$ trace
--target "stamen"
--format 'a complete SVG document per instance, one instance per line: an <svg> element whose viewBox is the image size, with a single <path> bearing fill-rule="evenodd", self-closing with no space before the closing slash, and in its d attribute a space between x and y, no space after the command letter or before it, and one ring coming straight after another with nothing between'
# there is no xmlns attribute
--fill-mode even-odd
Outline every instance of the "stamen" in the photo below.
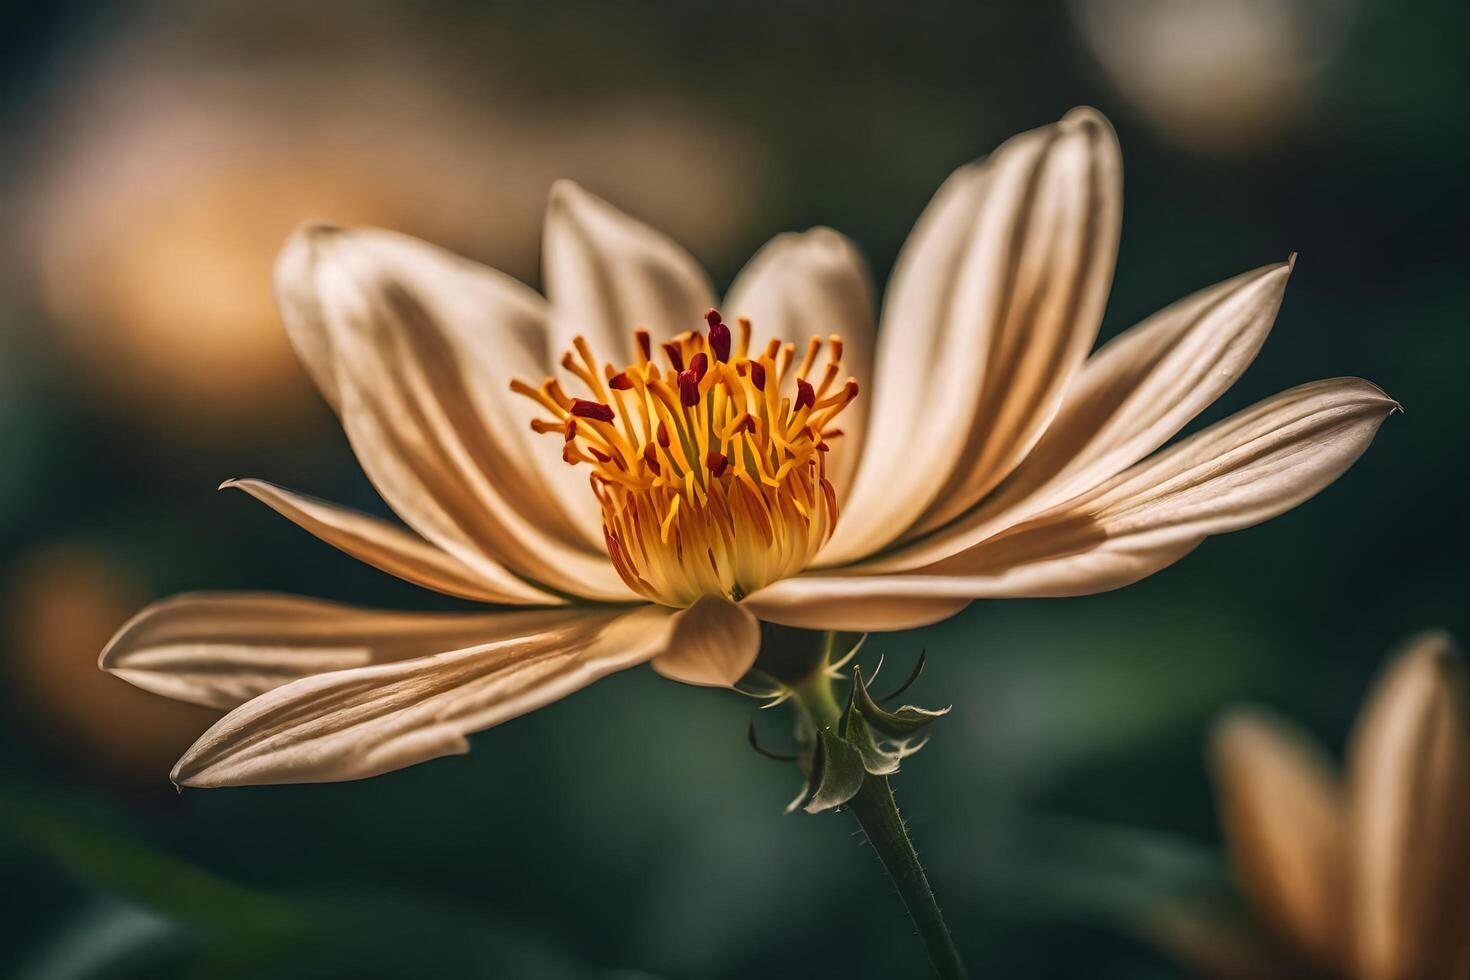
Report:
<svg viewBox="0 0 1470 980"><path fill-rule="evenodd" d="M724 362L729 360L732 338L729 328L724 324L718 311L711 308L706 314L706 318L709 328L709 343L717 361Z"/></svg>
<svg viewBox="0 0 1470 980"><path fill-rule="evenodd" d="M554 378L534 387L517 379L510 387L550 414L530 421L534 432L562 434L562 459L591 469L591 488L601 507L609 558L631 589L656 602L679 608L711 593L738 598L804 568L830 536L838 516L836 498L824 468L830 441L842 435L830 422L857 396L855 380L835 390L843 348L839 337L813 337L800 361L793 345L774 340L757 351L750 351L751 323L742 317L737 339L716 309L706 312L707 333L689 331L662 344L669 368L653 363L649 331L635 330L636 363L622 367L600 363L583 337L559 363L586 388L586 397L569 397ZM819 375L812 375L824 347L826 360Z"/></svg>

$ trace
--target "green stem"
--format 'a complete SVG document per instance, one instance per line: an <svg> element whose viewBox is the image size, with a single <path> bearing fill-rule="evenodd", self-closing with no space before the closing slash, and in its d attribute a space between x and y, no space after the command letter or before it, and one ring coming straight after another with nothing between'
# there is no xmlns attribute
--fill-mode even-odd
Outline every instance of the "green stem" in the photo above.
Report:
<svg viewBox="0 0 1470 980"><path fill-rule="evenodd" d="M966 972L900 814L888 777L867 775L861 789L848 805L895 885L915 926L919 932L937 975L947 980L966 977Z"/></svg>
<svg viewBox="0 0 1470 980"><path fill-rule="evenodd" d="M857 820L895 886L925 946L932 966L939 977L949 980L964 978L967 974L900 814L888 777L867 774L859 791L847 805ZM795 699L815 726L836 730L842 714L826 669L834 638L831 633L821 667L793 689Z"/></svg>

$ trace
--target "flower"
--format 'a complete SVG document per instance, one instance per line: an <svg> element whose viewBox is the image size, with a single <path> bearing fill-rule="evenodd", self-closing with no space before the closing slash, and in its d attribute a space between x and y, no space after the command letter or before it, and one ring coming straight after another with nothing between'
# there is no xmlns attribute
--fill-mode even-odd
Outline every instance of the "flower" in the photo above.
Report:
<svg viewBox="0 0 1470 980"><path fill-rule="evenodd" d="M692 684L731 685L756 661L761 621L807 629L898 630L942 620L979 597L1076 595L1120 587L1173 563L1210 535L1253 525L1297 505L1330 483L1359 456L1395 403L1369 382L1344 378L1297 387L1154 453L1238 377L1260 346L1279 306L1290 262L1250 271L1171 306L1092 354L1119 240L1121 164L1112 128L1085 108L1006 143L985 161L961 168L940 188L901 252L877 331L867 272L849 241L827 228L776 237L740 273L719 309L704 273L676 244L569 182L553 188L542 247L547 299L498 273L392 232L307 226L290 239L277 265L277 291L287 330L303 362L339 416L365 472L408 529L254 480L229 481L328 543L385 571L441 593L524 610L444 615L375 612L277 595L183 595L146 609L103 651L102 667L150 690L230 711L179 760L172 779L196 786L353 779L468 749L465 736L561 697L610 672L649 662L662 675Z"/></svg>
<svg viewBox="0 0 1470 980"><path fill-rule="evenodd" d="M1436 633L1419 637L1390 663L1362 711L1350 740L1345 778L1340 779L1311 737L1288 722L1257 709L1240 709L1224 717L1213 737L1214 768L1223 823L1236 867L1261 916L1308 972L1375 980L1396 978L1465 976L1470 969L1470 939L1462 917L1470 898L1470 738L1464 672L1447 635Z"/></svg>

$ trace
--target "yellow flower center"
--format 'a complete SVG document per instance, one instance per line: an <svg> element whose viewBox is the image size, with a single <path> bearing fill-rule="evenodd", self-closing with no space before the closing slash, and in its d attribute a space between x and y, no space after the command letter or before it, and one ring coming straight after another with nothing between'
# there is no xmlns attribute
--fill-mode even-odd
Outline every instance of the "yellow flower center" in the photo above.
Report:
<svg viewBox="0 0 1470 980"><path fill-rule="evenodd" d="M736 599L805 568L834 530L839 509L824 465L830 442L842 434L831 423L859 392L854 378L837 387L843 345L839 337L812 337L799 363L795 345L774 340L761 351L750 352L750 321L738 320L738 344L717 311L710 310L708 333L689 331L661 345L666 368L655 362L648 331L634 330L638 360L621 370L600 362L580 335L560 363L586 387L589 398L570 397L553 377L536 387L514 380L511 389L540 403L553 417L532 420L535 432L562 434L565 462L591 467L591 487L601 505L608 555L628 586L652 601L682 608L704 595L724 595ZM816 361L825 348L825 364L818 374Z"/></svg>

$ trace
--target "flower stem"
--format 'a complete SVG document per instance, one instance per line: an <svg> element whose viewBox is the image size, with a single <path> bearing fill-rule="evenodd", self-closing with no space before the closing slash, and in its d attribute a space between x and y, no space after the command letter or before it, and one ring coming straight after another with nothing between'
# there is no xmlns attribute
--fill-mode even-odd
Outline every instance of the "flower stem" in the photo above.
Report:
<svg viewBox="0 0 1470 980"><path fill-rule="evenodd" d="M866 774L860 790L846 805L855 817L897 890L926 948L930 962L938 976L945 979L964 978L967 974L900 814L888 777ZM833 690L828 665L835 638L829 634L821 666L805 680L793 688L794 699L814 726L836 731L843 712Z"/></svg>
<svg viewBox="0 0 1470 980"><path fill-rule="evenodd" d="M901 816L888 777L866 775L862 788L848 805L895 885L925 945L931 963L937 975L947 980L966 977L966 972L930 885L919 861Z"/></svg>

